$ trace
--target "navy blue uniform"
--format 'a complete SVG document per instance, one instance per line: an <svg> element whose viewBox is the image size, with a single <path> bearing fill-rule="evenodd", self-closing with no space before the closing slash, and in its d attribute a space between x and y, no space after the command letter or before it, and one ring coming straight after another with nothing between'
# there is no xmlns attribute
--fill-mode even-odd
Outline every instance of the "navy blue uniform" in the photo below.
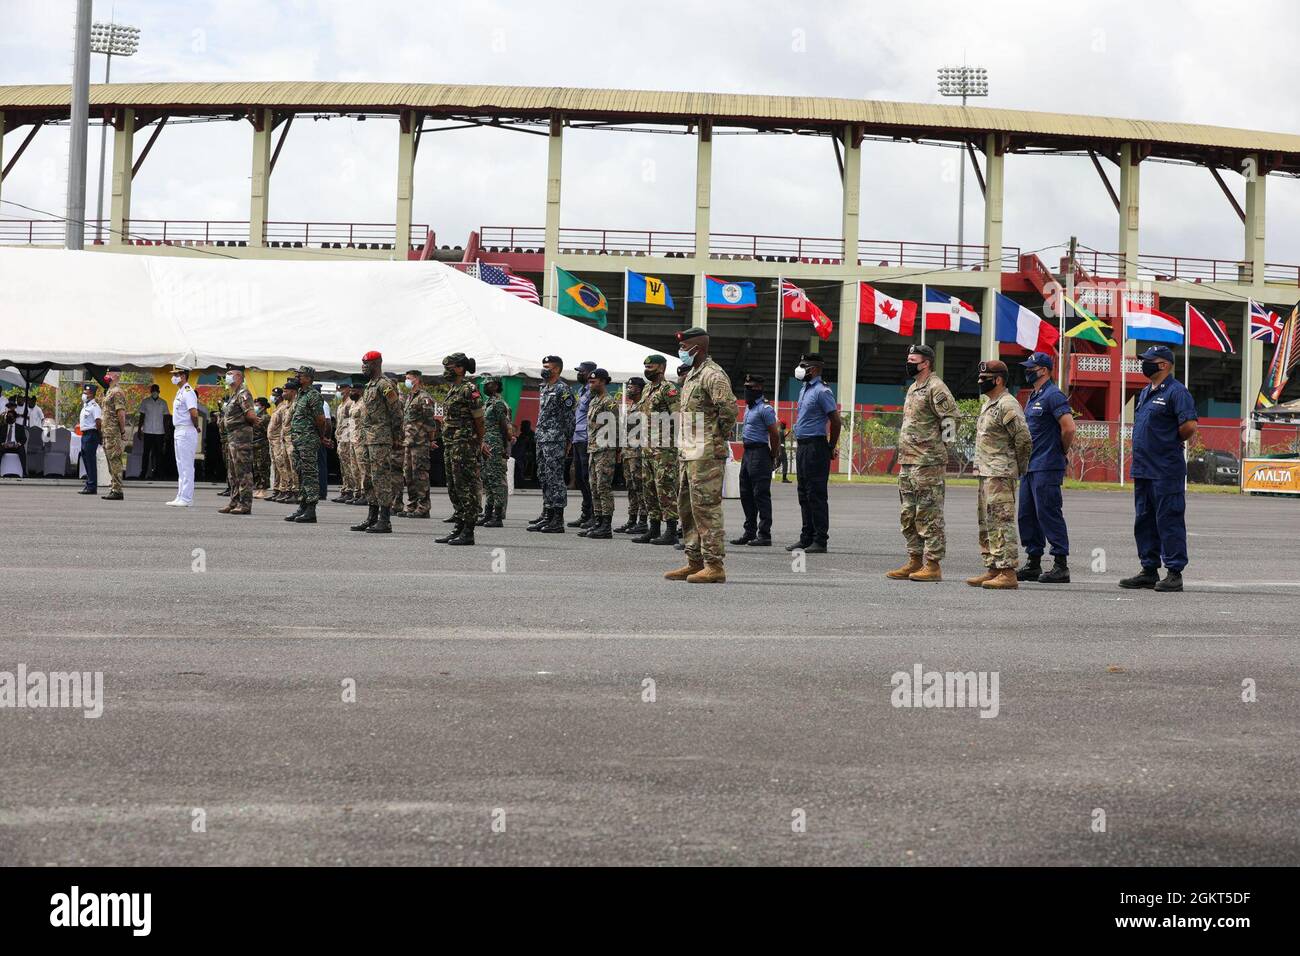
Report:
<svg viewBox="0 0 1300 956"><path fill-rule="evenodd" d="M819 376L805 381L798 400L795 436L797 445L796 464L798 483L797 493L802 519L800 541L806 544L814 543L827 544L829 528L828 485L832 451L827 434L827 424L830 414L836 410L835 397Z"/></svg>
<svg viewBox="0 0 1300 956"><path fill-rule="evenodd" d="M1046 544L1050 543L1052 556L1069 555L1068 533L1063 514L1061 490L1067 467L1067 460L1061 445L1060 418L1071 412L1069 401L1049 377L1044 384L1031 395L1025 407L1025 415L1033 443L1027 474L1021 477L1018 516L1019 535L1029 558L1041 558Z"/></svg>
<svg viewBox="0 0 1300 956"><path fill-rule="evenodd" d="M1181 572L1188 562L1185 520L1185 495L1186 467L1183 442L1178 433L1180 425L1198 418L1194 402L1186 387L1171 375L1158 385L1148 385L1136 399L1132 441L1132 473L1135 497L1135 539L1142 568L1154 572L1163 564L1169 571Z"/></svg>
<svg viewBox="0 0 1300 956"><path fill-rule="evenodd" d="M740 497L745 516L744 531L749 537L770 538L772 521L771 484L773 465L771 454L768 428L777 424L775 409L760 397L745 413L742 437L744 447L740 478Z"/></svg>

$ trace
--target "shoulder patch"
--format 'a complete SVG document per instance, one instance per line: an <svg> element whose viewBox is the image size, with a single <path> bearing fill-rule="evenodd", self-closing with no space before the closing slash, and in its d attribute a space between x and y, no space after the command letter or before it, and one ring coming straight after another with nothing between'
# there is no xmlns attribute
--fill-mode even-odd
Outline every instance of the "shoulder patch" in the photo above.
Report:
<svg viewBox="0 0 1300 956"><path fill-rule="evenodd" d="M667 390L669 397L675 397L678 393L678 389L674 386L669 386Z"/></svg>

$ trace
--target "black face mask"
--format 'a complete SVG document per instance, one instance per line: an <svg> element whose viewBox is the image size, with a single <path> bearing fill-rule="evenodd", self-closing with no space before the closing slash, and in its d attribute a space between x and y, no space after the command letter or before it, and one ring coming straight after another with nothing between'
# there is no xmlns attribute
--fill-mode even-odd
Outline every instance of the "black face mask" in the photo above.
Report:
<svg viewBox="0 0 1300 956"><path fill-rule="evenodd" d="M1030 387L1036 387L1039 381L1039 367L1036 366L1024 369L1023 376L1025 384Z"/></svg>
<svg viewBox="0 0 1300 956"><path fill-rule="evenodd" d="M1160 371L1160 367L1157 361L1151 360L1143 360L1141 364L1142 373L1146 378L1151 378Z"/></svg>
<svg viewBox="0 0 1300 956"><path fill-rule="evenodd" d="M751 406L755 405L763 396L763 390L747 387L745 389L745 398L747 403Z"/></svg>
<svg viewBox="0 0 1300 956"><path fill-rule="evenodd" d="M979 390L982 394L986 394L992 391L996 386L996 379L989 378L991 379L980 379L978 383Z"/></svg>
<svg viewBox="0 0 1300 956"><path fill-rule="evenodd" d="M920 368L918 363L905 362L906 375L910 378L912 378L919 374Z"/></svg>

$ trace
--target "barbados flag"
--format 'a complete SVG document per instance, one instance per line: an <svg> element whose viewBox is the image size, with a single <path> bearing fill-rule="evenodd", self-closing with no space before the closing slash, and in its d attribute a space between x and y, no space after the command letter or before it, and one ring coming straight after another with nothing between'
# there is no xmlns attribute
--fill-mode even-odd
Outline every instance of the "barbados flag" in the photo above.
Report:
<svg viewBox="0 0 1300 956"><path fill-rule="evenodd" d="M732 282L706 275L706 306L711 309L744 309L757 307L755 287L753 282Z"/></svg>
<svg viewBox="0 0 1300 956"><path fill-rule="evenodd" d="M675 309L672 297L664 281L660 278L647 276L629 271L627 277L628 302L662 306L671 310Z"/></svg>
<svg viewBox="0 0 1300 956"><path fill-rule="evenodd" d="M596 287L557 267L558 293L558 311L561 315L592 320L602 329L606 328L608 305L604 294Z"/></svg>

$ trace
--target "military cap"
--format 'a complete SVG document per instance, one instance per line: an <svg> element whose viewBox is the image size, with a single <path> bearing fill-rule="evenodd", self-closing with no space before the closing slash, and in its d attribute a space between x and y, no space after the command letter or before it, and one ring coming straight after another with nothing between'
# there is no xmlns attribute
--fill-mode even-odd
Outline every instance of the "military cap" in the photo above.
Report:
<svg viewBox="0 0 1300 956"><path fill-rule="evenodd" d="M821 355L818 353L806 353L801 356L801 364L823 366L824 362Z"/></svg>
<svg viewBox="0 0 1300 956"><path fill-rule="evenodd" d="M296 391L300 389L301 385L300 380L295 377L289 377L284 384L283 389Z"/></svg>
<svg viewBox="0 0 1300 956"><path fill-rule="evenodd" d="M259 403L265 405L269 405L269 399L263 396L259 396L254 399L254 403Z"/></svg>
<svg viewBox="0 0 1300 956"><path fill-rule="evenodd" d="M561 357L557 355L547 355L542 358L541 364L554 364L559 365L562 369L563 365L563 361Z"/></svg>
<svg viewBox="0 0 1300 956"><path fill-rule="evenodd" d="M360 375L352 376L351 383L351 387L358 388L365 388L368 383L368 379L364 376Z"/></svg>
<svg viewBox="0 0 1300 956"><path fill-rule="evenodd" d="M608 384L611 380L610 374L604 368L594 368L588 375L589 378L596 378L601 379Z"/></svg>
<svg viewBox="0 0 1300 956"><path fill-rule="evenodd" d="M304 365L298 369L299 376L306 376L314 380L316 377L316 370L309 366Z"/></svg>
<svg viewBox="0 0 1300 956"><path fill-rule="evenodd" d="M362 362L382 361L382 354L378 351L372 350L365 353L362 357Z"/></svg>
<svg viewBox="0 0 1300 956"><path fill-rule="evenodd" d="M597 367L595 362L589 360L581 362L575 370L585 375L588 375L596 369Z"/></svg>
<svg viewBox="0 0 1300 956"><path fill-rule="evenodd" d="M238 371L242 373L246 371L246 365L231 363L226 363L224 368L228 371Z"/></svg>
<svg viewBox="0 0 1300 956"><path fill-rule="evenodd" d="M920 345L914 344L909 347L908 354L913 354L920 355L933 363L935 357L935 351L929 346L921 344Z"/></svg>
<svg viewBox="0 0 1300 956"><path fill-rule="evenodd" d="M997 360L991 360L989 361L981 361L978 368L979 374L1000 375L1007 378L1009 372L1005 363Z"/></svg>
<svg viewBox="0 0 1300 956"><path fill-rule="evenodd" d="M1053 359L1048 353L1042 352L1035 352L1020 364L1026 368L1042 367L1050 370L1053 366Z"/></svg>
<svg viewBox="0 0 1300 956"><path fill-rule="evenodd" d="M408 376L414 376L418 377L423 378L423 374L422 371L415 369L410 369L412 370L407 370L404 374Z"/></svg>
<svg viewBox="0 0 1300 956"><path fill-rule="evenodd" d="M1143 359L1152 360L1165 360L1172 363L1174 360L1174 354L1168 346L1162 345L1154 345L1147 348L1139 357Z"/></svg>
<svg viewBox="0 0 1300 956"><path fill-rule="evenodd" d="M280 387L273 387L272 391L272 395L278 396L282 394L284 388Z"/></svg>
<svg viewBox="0 0 1300 956"><path fill-rule="evenodd" d="M105 370L105 375L121 375L121 369L117 367L111 367Z"/></svg>
<svg viewBox="0 0 1300 956"><path fill-rule="evenodd" d="M173 364L171 371L172 374L189 374L191 370L189 367L179 364Z"/></svg>
<svg viewBox="0 0 1300 956"><path fill-rule="evenodd" d="M83 386L83 391L93 394L97 393L98 387L94 381L86 381Z"/></svg>
<svg viewBox="0 0 1300 956"><path fill-rule="evenodd" d="M628 379L626 384L629 386L634 386L639 388L643 388L645 384L645 380L639 376L633 376Z"/></svg>
<svg viewBox="0 0 1300 956"><path fill-rule="evenodd" d="M751 373L746 373L744 381L758 385L764 384L764 380L763 376Z"/></svg>
<svg viewBox="0 0 1300 956"><path fill-rule="evenodd" d="M656 353L647 356L643 361L643 365L665 365L666 367L667 360L664 356Z"/></svg>
<svg viewBox="0 0 1300 956"><path fill-rule="evenodd" d="M445 356L442 361L444 366L466 366L469 360L465 353L461 352L456 352Z"/></svg>
<svg viewBox="0 0 1300 956"><path fill-rule="evenodd" d="M491 383L495 383L500 384L501 378L495 375L487 374L482 377L482 385L485 386Z"/></svg>
<svg viewBox="0 0 1300 956"><path fill-rule="evenodd" d="M676 333L676 338L678 342L684 342L691 339L708 335L709 334L705 328L697 326Z"/></svg>

